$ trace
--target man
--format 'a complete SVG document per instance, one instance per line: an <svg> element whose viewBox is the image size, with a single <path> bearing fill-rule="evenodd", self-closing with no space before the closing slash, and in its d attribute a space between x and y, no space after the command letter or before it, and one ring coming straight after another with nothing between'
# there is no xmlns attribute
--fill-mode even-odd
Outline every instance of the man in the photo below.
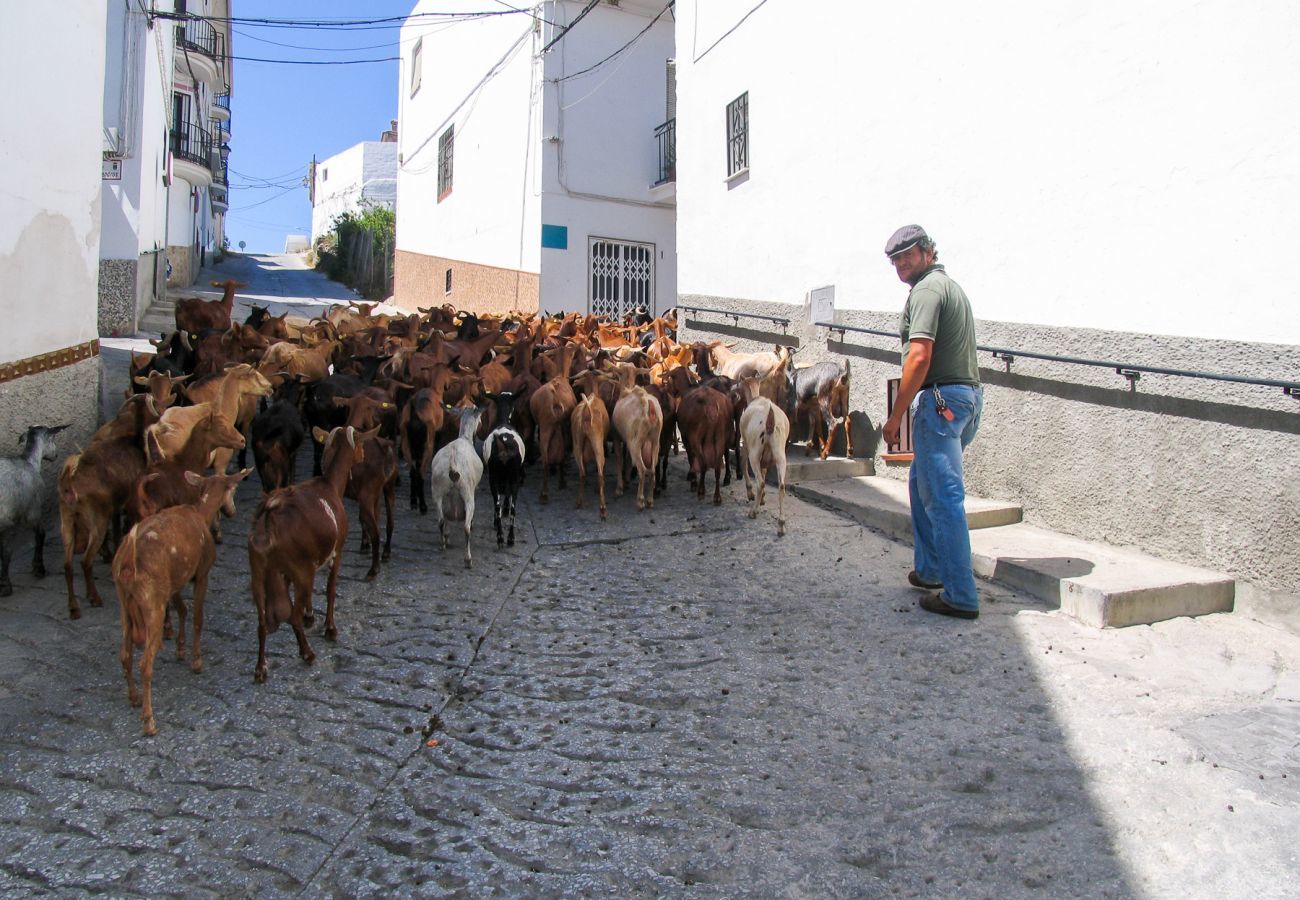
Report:
<svg viewBox="0 0 1300 900"><path fill-rule="evenodd" d="M914 457L908 477L914 539L914 570L907 576L910 584L929 591L919 605L929 612L966 619L978 618L979 604L971 563L970 542L964 507L962 452L977 433L982 409L982 389L979 380L973 315L966 295L937 262L936 245L919 225L908 225L892 234L884 249L900 279L912 287L899 324L903 348L903 371L897 399L882 434L888 444L897 444L903 417L915 399L912 438Z"/></svg>

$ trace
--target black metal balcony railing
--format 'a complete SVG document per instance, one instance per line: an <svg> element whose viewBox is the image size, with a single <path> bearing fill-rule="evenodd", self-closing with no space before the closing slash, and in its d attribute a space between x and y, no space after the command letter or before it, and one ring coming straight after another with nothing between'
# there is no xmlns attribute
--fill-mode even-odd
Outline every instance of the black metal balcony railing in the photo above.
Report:
<svg viewBox="0 0 1300 900"><path fill-rule="evenodd" d="M657 127L654 133L657 144L658 154L658 177L655 186L675 181L675 117Z"/></svg>
<svg viewBox="0 0 1300 900"><path fill-rule="evenodd" d="M211 169L213 144L210 133L196 123L184 123L178 128L173 128L170 134L171 150L174 156Z"/></svg>
<svg viewBox="0 0 1300 900"><path fill-rule="evenodd" d="M229 93L223 93L215 96L214 101L215 105L229 112L231 99Z"/></svg>
<svg viewBox="0 0 1300 900"><path fill-rule="evenodd" d="M197 51L215 59L220 59L223 54L223 37L213 26L210 22L203 18L187 16L181 25L177 27L179 42L188 49Z"/></svg>

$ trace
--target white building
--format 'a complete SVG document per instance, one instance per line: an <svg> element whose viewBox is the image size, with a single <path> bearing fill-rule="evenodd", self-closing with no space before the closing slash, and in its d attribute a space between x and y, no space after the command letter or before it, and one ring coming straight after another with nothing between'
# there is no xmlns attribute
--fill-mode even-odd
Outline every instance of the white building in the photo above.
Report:
<svg viewBox="0 0 1300 900"><path fill-rule="evenodd" d="M981 344L1043 354L1300 382L1300 312L1288 249L1300 244L1300 169L1295 164L1300 138L1300 66L1294 64L1300 9L1277 4L1246 6L1221 0L1065 7L1022 0L990 6L943 0L925 6L742 0L679 0L675 8L678 33L678 281L682 304L803 318L811 290L831 285L839 323L895 332L906 292L882 254L885 239L900 225L919 222L938 241L941 260L972 298ZM1109 368L1017 357L1011 365L982 352L986 404L981 434L968 454L967 484L974 494L1022 502L1030 522L1232 572L1266 588L1300 591L1299 510L1300 402L1280 388L1148 373L1133 385ZM852 357L855 405L877 431L859 434L858 454L873 452L886 411L886 381L898 375L897 339L803 327L801 360L837 352ZM696 312L692 328L708 332L731 320Z"/></svg>
<svg viewBox="0 0 1300 900"><path fill-rule="evenodd" d="M365 141L357 144L320 162L313 161L311 188L312 218L311 243L330 230L334 219L345 212L356 212L368 204L394 210L396 203L397 143L390 141Z"/></svg>
<svg viewBox="0 0 1300 900"><path fill-rule="evenodd" d="M0 293L4 297L5 325L0 331L0 441L9 453L17 449L17 438L30 425L71 423L73 428L58 440L64 453L87 442L97 420L98 357L96 288L100 240L101 141L106 8L103 0L68 0L53 19L46 4L24 3L7 7L0 45L8 72L43 74L28 84L10 84L0 125ZM50 65L50 48L54 45L77 65ZM47 463L45 474L51 482L56 469Z"/></svg>
<svg viewBox="0 0 1300 900"><path fill-rule="evenodd" d="M122 1L108 3L107 49L103 106L104 173L99 326L102 333L132 333L142 312L171 285L192 285L201 263L222 247L229 189L225 163L230 137L230 100L232 72L228 0L157 1L148 8Z"/></svg>
<svg viewBox="0 0 1300 900"><path fill-rule="evenodd" d="M401 32L396 302L408 308L446 303L473 310L579 310L616 315L641 305L658 312L676 304L675 198L670 161L660 164L656 131L670 119L668 82L675 35L666 0L603 0L578 21L588 3L549 0L519 14L504 14L448 25L421 12L481 9L473 0L420 0Z"/></svg>

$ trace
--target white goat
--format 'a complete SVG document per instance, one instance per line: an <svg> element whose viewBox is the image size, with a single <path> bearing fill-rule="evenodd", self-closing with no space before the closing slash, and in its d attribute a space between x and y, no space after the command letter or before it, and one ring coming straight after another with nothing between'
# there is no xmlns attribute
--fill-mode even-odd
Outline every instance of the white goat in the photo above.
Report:
<svg viewBox="0 0 1300 900"><path fill-rule="evenodd" d="M9 569L13 546L6 540L10 533L24 526L32 529L34 536L33 573L38 579L46 575L43 559L45 532L43 517L44 509L44 484L40 471L42 460L53 460L58 452L53 436L68 426L31 426L20 439L25 448L22 458L0 458L0 597L10 596L12 592Z"/></svg>
<svg viewBox="0 0 1300 900"><path fill-rule="evenodd" d="M786 491L786 443L790 428L789 419L782 409L764 397L752 397L741 417L740 427L745 449L745 460L742 464L747 496L753 503L749 513L750 518L757 518L759 506L763 504L768 469L775 466L778 482L778 537L785 534L783 502ZM750 378L744 384L746 391L756 392L758 379ZM757 492L751 486L751 470L757 479Z"/></svg>
<svg viewBox="0 0 1300 900"><path fill-rule="evenodd" d="M448 547L446 520L463 521L465 537L465 565L472 568L471 537L475 492L483 474L483 461L475 450L474 439L484 408L464 408L460 416L459 436L438 451L431 463L431 500L439 531L442 550Z"/></svg>

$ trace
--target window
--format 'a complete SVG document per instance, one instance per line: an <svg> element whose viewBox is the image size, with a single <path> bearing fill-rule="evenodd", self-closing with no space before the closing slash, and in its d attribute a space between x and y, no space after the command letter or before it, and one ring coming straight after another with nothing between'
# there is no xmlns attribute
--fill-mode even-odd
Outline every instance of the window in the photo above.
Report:
<svg viewBox="0 0 1300 900"><path fill-rule="evenodd" d="M655 246L650 244L591 237L589 245L589 280L590 286L589 315L605 314L620 322L626 314L644 306L653 315L655 294L654 277Z"/></svg>
<svg viewBox="0 0 1300 900"><path fill-rule="evenodd" d="M452 269L448 268L445 272L445 293L450 294L452 290Z"/></svg>
<svg viewBox="0 0 1300 900"><path fill-rule="evenodd" d="M413 97L418 91L421 85L422 71L422 37L416 41L411 52L411 57L410 96Z"/></svg>
<svg viewBox="0 0 1300 900"><path fill-rule="evenodd" d="M322 171L321 181L324 182L328 180L328 168L322 168L321 173Z"/></svg>
<svg viewBox="0 0 1300 900"><path fill-rule="evenodd" d="M453 156L454 126L449 126L439 139L438 174L438 201L440 202L451 193L453 180Z"/></svg>
<svg viewBox="0 0 1300 900"><path fill-rule="evenodd" d="M748 141L748 96L747 92L728 104L726 113L727 135L727 174L729 178L748 169L749 164Z"/></svg>

